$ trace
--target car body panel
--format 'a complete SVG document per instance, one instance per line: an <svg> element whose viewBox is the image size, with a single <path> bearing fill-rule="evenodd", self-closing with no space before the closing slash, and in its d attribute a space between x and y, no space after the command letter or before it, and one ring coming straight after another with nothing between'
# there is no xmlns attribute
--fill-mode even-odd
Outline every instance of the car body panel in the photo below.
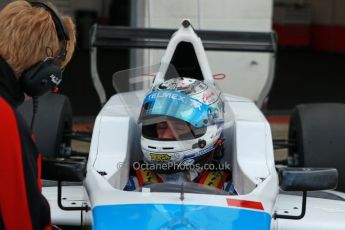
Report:
<svg viewBox="0 0 345 230"><path fill-rule="evenodd" d="M292 230L296 229L311 230L322 230L327 229L338 230L345 229L345 200L341 201L340 200L322 199L318 198L308 197L307 202L306 213L303 219L298 220L294 220L280 219L272 220L272 229L283 230ZM299 215L301 211L301 196L282 194L280 194L277 199L277 207L276 211L280 214Z"/></svg>
<svg viewBox="0 0 345 230"><path fill-rule="evenodd" d="M144 188L140 191L123 191L128 179L133 163L142 159L140 143L141 127L137 122L142 102L147 91L138 90L131 92L119 92L106 103L96 118L91 143L86 176L84 181L85 195L83 200L89 204L92 215L89 219L92 223L94 229L111 229L115 227L130 228L138 225L151 229L177 229L190 226L191 229L222 229L226 228L243 229L292 229L318 229L312 221L319 222L323 217L322 229L327 229L327 226L335 226L340 229L345 226L344 201L327 200L308 198L306 216L301 220L286 220L273 218L275 213L283 214L287 212L298 215L301 203L299 198L291 195L279 194L279 181L275 165L272 138L270 126L260 110L253 101L228 94L224 94L224 125L223 134L225 139L223 163L231 163L233 184L239 195L221 195L201 194L184 192L181 187L181 192L151 192L149 188ZM191 28L182 28L175 33L161 63L169 63L178 42L185 41L191 42L196 50L199 63L207 63L202 67L204 79L212 83L214 82L202 44L199 38ZM156 76L154 84L164 81L166 66L162 65ZM52 209L53 223L58 212ZM64 197L69 196L63 191Z"/></svg>
<svg viewBox="0 0 345 230"><path fill-rule="evenodd" d="M144 229L259 229L269 229L271 217L268 213L260 211L256 211L245 209L219 207L200 205L184 205L182 202L180 205L176 204L146 204L116 205L98 206L93 209L93 214L95 222L94 229L110 229L115 226L121 229L132 229L139 225ZM117 222L113 220L122 220Z"/></svg>

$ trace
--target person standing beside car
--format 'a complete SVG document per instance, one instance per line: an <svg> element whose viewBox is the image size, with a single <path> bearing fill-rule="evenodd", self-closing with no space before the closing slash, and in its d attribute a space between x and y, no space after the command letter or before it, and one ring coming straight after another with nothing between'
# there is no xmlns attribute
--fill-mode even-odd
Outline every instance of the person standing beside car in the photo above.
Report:
<svg viewBox="0 0 345 230"><path fill-rule="evenodd" d="M41 157L34 142L30 130L16 109L25 99L24 93L33 97L37 97L51 90L61 82L61 71L71 59L75 46L75 26L70 17L58 14L54 6L39 2L15 1L5 6L0 12L0 136L0 178L2 183L0 193L0 229L50 229L50 210L48 202L41 193L40 172Z"/></svg>

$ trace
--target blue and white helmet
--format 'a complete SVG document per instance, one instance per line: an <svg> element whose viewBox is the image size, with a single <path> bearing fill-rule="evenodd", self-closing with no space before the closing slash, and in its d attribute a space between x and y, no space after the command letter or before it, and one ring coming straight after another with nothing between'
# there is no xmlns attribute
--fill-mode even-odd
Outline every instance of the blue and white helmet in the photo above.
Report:
<svg viewBox="0 0 345 230"><path fill-rule="evenodd" d="M224 104L222 98L221 92L212 84L201 81L195 79L178 77L168 80L154 87L145 97L139 120L142 124L141 146L145 162L163 165L190 165L198 163L203 163L210 159L222 134L224 119Z"/></svg>

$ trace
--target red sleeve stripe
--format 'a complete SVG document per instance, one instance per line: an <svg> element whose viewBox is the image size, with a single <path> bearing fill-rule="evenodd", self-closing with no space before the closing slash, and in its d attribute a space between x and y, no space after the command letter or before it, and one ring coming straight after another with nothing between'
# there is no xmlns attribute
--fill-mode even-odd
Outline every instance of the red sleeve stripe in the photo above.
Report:
<svg viewBox="0 0 345 230"><path fill-rule="evenodd" d="M41 193L42 191L42 185L41 176L42 172L41 174L42 170L42 156L43 155L39 154L37 160L37 167L38 171L37 180L38 186L40 190Z"/></svg>
<svg viewBox="0 0 345 230"><path fill-rule="evenodd" d="M244 208L260 210L264 210L263 206L261 202L251 201L243 200L231 199L227 199L227 202L228 206L232 206Z"/></svg>
<svg viewBox="0 0 345 230"><path fill-rule="evenodd" d="M2 185L0 191L0 209L3 221L6 229L32 229L31 218L28 203L25 181L23 173L24 171L20 138L16 118L14 112L10 106L0 97L0 176Z"/></svg>
<svg viewBox="0 0 345 230"><path fill-rule="evenodd" d="M41 193L42 191L42 184L41 180L42 164L42 155L39 153L37 160L37 180L38 186L40 190ZM36 144L36 137L33 133L31 136L31 137L34 143L35 142Z"/></svg>
<svg viewBox="0 0 345 230"><path fill-rule="evenodd" d="M44 227L44 230L52 230L52 226L50 225L48 225Z"/></svg>

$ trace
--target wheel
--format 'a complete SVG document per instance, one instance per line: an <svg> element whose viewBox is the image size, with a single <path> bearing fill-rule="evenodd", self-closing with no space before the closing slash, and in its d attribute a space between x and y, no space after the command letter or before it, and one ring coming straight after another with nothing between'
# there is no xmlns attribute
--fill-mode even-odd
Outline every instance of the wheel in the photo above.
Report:
<svg viewBox="0 0 345 230"><path fill-rule="evenodd" d="M338 190L345 191L345 108L345 104L335 103L326 103L322 104L306 104L298 105L293 111L290 118L289 133L289 142L294 143L292 147L289 148L289 166L310 167L332 167L337 168L339 174L338 185Z"/></svg>
<svg viewBox="0 0 345 230"><path fill-rule="evenodd" d="M39 98L38 107L33 129L33 134L35 135L37 147L43 156L47 158L55 158L60 155L64 155L64 149L69 149L71 142L70 138L64 138L64 133L72 130L72 109L69 100L66 96L55 94L48 94ZM29 127L30 127L33 110L32 100L28 100L21 105L18 110L24 118Z"/></svg>

